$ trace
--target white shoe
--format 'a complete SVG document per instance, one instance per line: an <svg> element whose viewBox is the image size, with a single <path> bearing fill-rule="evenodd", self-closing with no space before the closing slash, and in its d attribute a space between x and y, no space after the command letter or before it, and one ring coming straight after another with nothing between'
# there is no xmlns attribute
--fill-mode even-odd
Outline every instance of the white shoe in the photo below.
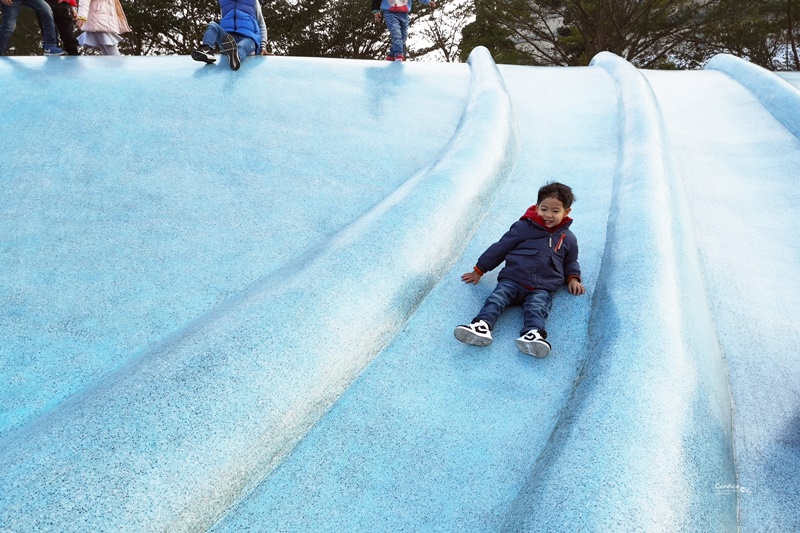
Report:
<svg viewBox="0 0 800 533"><path fill-rule="evenodd" d="M485 346L491 344L493 340L491 334L491 330L488 324L484 320L480 320L469 325L460 325L455 328L454 333L455 336L460 342L472 345L481 346Z"/></svg>
<svg viewBox="0 0 800 533"><path fill-rule="evenodd" d="M551 346L544 338L538 330L534 329L529 331L515 341L520 351L526 354L539 358L543 358L547 356L551 350Z"/></svg>

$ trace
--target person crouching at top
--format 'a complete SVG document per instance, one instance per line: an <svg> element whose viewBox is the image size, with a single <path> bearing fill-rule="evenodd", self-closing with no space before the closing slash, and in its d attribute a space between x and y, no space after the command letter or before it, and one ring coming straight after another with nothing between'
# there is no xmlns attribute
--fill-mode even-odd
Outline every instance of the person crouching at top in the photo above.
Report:
<svg viewBox="0 0 800 533"><path fill-rule="evenodd" d="M231 69L236 70L240 69L242 58L255 54L256 48L260 43L260 55L267 55L267 30L259 0L219 0L221 18L219 23L213 22L209 23L202 40L201 44L191 55L194 60L209 64L217 61L214 53L217 48L228 57Z"/></svg>

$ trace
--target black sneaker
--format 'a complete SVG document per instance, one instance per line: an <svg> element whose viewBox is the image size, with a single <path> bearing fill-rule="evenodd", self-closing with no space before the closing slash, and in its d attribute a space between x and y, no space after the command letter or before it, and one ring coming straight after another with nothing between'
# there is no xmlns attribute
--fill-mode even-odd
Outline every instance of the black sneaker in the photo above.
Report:
<svg viewBox="0 0 800 533"><path fill-rule="evenodd" d="M516 340L517 345L519 350L524 353L539 358L547 357L551 349L551 345L545 340L546 333L542 334L539 330L535 329L527 332Z"/></svg>
<svg viewBox="0 0 800 533"><path fill-rule="evenodd" d="M455 336L460 342L472 345L481 346L485 346L491 344L493 340L489 326L485 321L480 320L468 325L460 325L455 328L454 333Z"/></svg>
<svg viewBox="0 0 800 533"><path fill-rule="evenodd" d="M222 52L228 56L231 69L234 70L238 70L241 64L238 52L238 44L232 36L228 34L223 38L222 45Z"/></svg>
<svg viewBox="0 0 800 533"><path fill-rule="evenodd" d="M210 64L215 62L216 58L214 54L212 49L207 45L203 44L197 49L193 51L191 55L192 59Z"/></svg>

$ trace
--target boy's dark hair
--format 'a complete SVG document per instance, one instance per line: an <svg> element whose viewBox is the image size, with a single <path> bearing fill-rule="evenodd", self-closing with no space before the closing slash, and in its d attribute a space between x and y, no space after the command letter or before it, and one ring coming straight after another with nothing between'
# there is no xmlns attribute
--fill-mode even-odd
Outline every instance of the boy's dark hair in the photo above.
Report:
<svg viewBox="0 0 800 533"><path fill-rule="evenodd" d="M562 202L565 209L569 209L575 200L575 197L570 187L558 182L550 182L538 190L537 204L548 198L554 198Z"/></svg>

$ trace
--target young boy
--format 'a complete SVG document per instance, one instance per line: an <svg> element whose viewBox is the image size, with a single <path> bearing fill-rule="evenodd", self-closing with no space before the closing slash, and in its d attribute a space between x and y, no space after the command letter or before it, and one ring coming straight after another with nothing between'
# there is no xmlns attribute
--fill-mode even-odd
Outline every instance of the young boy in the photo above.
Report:
<svg viewBox="0 0 800 533"><path fill-rule="evenodd" d="M372 11L375 22L379 22L382 16L390 33L391 46L389 54L385 59L389 61L405 61L406 55L405 47L408 35L409 21L409 13L411 12L412 0L372 0ZM433 8L437 6L434 0L420 0L421 3L429 5Z"/></svg>
<svg viewBox="0 0 800 533"><path fill-rule="evenodd" d="M254 54L259 42L261 55L267 55L267 30L259 0L219 0L221 15L220 23L213 22L209 23L201 44L191 55L194 60L209 63L215 62L214 50L217 46L229 59L229 63L232 70L238 70L244 57Z"/></svg>
<svg viewBox="0 0 800 533"><path fill-rule="evenodd" d="M492 342L491 330L505 307L511 304L523 305L524 324L516 343L521 352L540 358L550 353L551 346L546 340L545 321L550 310L554 291L566 282L570 293L577 296L585 293L585 287L581 284L577 239L569 229L573 219L568 217L574 198L571 188L555 181L544 186L538 190L537 204L531 207L520 220L514 223L506 234L482 254L472 272L465 273L461 279L466 283L477 284L484 273L492 270L505 260L505 266L498 275L498 284L470 325L460 325L455 328L454 335L461 342L484 347Z"/></svg>

